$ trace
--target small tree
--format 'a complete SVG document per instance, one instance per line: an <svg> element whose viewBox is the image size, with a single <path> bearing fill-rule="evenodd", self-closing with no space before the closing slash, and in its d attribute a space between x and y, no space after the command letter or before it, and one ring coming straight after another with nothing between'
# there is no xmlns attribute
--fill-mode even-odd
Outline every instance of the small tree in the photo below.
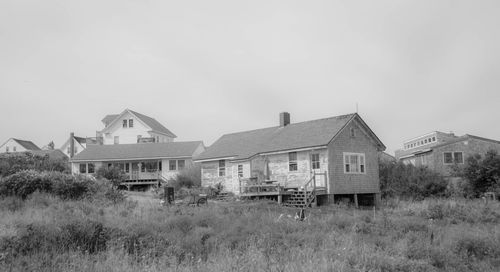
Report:
<svg viewBox="0 0 500 272"><path fill-rule="evenodd" d="M474 196L477 197L488 191L499 191L500 185L500 155L494 150L490 150L485 154L484 159L481 155L477 154L473 156L469 156L466 160L464 167L455 169L455 173L468 181L472 189Z"/></svg>
<svg viewBox="0 0 500 272"><path fill-rule="evenodd" d="M117 187L126 179L126 175L125 174L120 168L114 167L100 167L97 171L97 177L100 178L104 178L110 181L113 185L113 186Z"/></svg>
<svg viewBox="0 0 500 272"><path fill-rule="evenodd" d="M176 189L177 190L183 187L188 188L197 187L201 187L201 168L200 164L194 164L180 171L172 183L172 184Z"/></svg>

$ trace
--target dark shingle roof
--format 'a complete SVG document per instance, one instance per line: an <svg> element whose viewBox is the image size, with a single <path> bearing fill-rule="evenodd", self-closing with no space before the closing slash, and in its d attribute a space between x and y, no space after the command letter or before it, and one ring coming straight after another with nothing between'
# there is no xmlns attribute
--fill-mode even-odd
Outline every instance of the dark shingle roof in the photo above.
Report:
<svg viewBox="0 0 500 272"><path fill-rule="evenodd" d="M142 114L131 110L129 110L131 113L135 115L150 127L151 127L152 131L155 132L167 135L174 138L178 137L174 134L155 119L151 117Z"/></svg>
<svg viewBox="0 0 500 272"><path fill-rule="evenodd" d="M82 144L86 144L87 140L86 138L74 136L74 138L78 143Z"/></svg>
<svg viewBox="0 0 500 272"><path fill-rule="evenodd" d="M51 159L68 159L68 156L58 149L53 149L55 150L35 150L30 152L33 154L42 156L49 155L47 156Z"/></svg>
<svg viewBox="0 0 500 272"><path fill-rule="evenodd" d="M17 143L25 148L25 149L30 150L42 150L39 147L32 142L30 141L22 140L13 138L13 140L17 142Z"/></svg>
<svg viewBox="0 0 500 272"><path fill-rule="evenodd" d="M137 159L160 158L170 158L191 157L196 150L203 143L200 141L194 141L190 142L181 142L159 143L129 144L105 145L90 145L84 150L72 158L72 161L76 161L123 160Z"/></svg>
<svg viewBox="0 0 500 272"><path fill-rule="evenodd" d="M257 154L262 153L321 146L327 145L333 138L348 122L354 118L358 114L348 114L329 118L291 124L284 127L273 127L255 130L224 135L195 159L202 160L232 157L236 159L247 159Z"/></svg>

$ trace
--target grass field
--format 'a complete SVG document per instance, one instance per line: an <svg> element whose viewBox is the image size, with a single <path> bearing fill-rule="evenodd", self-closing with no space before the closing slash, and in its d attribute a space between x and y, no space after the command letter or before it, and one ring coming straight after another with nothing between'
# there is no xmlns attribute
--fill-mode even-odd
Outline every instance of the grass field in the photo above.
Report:
<svg viewBox="0 0 500 272"><path fill-rule="evenodd" d="M500 271L500 203L463 200L428 200L420 202L400 202L392 200L379 210L360 210L338 206L319 207L307 213L307 220L300 222L293 219L295 209L283 208L272 202L253 202L211 203L202 207L175 206L163 207L147 193L131 193L125 202L117 204L83 201L63 201L44 194L35 194L25 201L15 198L0 199L0 270L5 271L253 271Z"/></svg>

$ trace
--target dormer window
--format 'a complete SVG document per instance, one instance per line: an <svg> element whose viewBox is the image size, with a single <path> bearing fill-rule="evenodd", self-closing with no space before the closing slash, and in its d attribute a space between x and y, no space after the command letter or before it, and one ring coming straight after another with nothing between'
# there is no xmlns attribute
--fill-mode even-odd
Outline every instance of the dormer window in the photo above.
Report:
<svg viewBox="0 0 500 272"><path fill-rule="evenodd" d="M13 147L13 152L16 152L16 146Z"/></svg>
<svg viewBox="0 0 500 272"><path fill-rule="evenodd" d="M123 128L127 128L127 120L123 120Z"/></svg>
<svg viewBox="0 0 500 272"><path fill-rule="evenodd" d="M133 119L130 119L129 118L128 123L129 128L133 128Z"/></svg>
<svg viewBox="0 0 500 272"><path fill-rule="evenodd" d="M6 152L9 152L9 148L10 147L6 146Z"/></svg>

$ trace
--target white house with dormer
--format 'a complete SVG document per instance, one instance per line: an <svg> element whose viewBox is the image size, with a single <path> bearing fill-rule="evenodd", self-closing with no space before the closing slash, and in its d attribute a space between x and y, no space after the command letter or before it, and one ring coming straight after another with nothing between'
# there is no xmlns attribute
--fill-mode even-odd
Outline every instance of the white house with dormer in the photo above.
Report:
<svg viewBox="0 0 500 272"><path fill-rule="evenodd" d="M105 127L102 130L97 132L97 141L105 145L120 144L129 144L150 142L159 143L164 143L173 142L177 136L170 131L154 118L150 117L128 109L127 109L122 112L123 113L107 115L102 121Z"/></svg>

